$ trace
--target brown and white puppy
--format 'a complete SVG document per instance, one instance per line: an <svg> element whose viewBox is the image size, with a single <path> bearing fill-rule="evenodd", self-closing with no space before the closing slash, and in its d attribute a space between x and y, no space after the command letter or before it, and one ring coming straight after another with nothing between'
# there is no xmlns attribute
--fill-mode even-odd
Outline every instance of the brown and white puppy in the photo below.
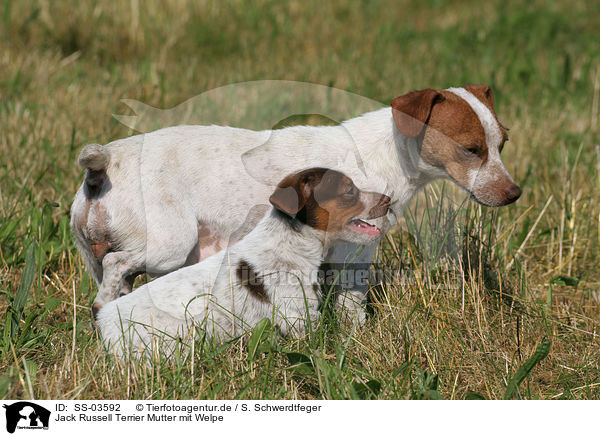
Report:
<svg viewBox="0 0 600 436"><path fill-rule="evenodd" d="M285 178L270 197L273 207L250 233L240 241L227 249L197 264L175 271L143 286L131 293L107 304L98 312L97 323L106 346L121 355L148 347L157 339L162 342L163 350L168 352L180 337L187 338L193 326L202 328L207 336L222 340L237 336L264 318L270 318L283 335L304 333L307 325L320 319L319 305L322 300L318 290L318 271L328 247L329 241L347 237L367 243L375 241L383 234L377 224L385 220L390 200L386 195L359 191L351 180L339 172L322 168L312 168Z"/></svg>
<svg viewBox="0 0 600 436"><path fill-rule="evenodd" d="M338 171L320 168L312 168L287 177L279 183L277 188L270 198L270 203L278 210L282 211L313 228L325 232L328 240L341 240L351 242L368 244L381 235L382 228L386 227L387 221L381 217L386 215L389 206L390 198L382 194L360 191L348 177ZM376 218L382 218L377 223Z"/></svg>

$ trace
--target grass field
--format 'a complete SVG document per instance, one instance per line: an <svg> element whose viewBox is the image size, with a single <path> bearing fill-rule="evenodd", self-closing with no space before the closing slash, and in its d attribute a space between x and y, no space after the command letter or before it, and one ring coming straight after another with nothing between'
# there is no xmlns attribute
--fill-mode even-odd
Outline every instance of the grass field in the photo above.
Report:
<svg viewBox="0 0 600 436"><path fill-rule="evenodd" d="M0 3L0 321L0 398L106 399L261 398L295 399L392 398L447 398L600 399L600 4L596 1L408 1L389 2L255 1L93 1L5 0ZM497 114L512 130L502 158L524 192L516 204L495 211L465 202L453 222L451 209L435 207L450 188L439 183L421 195L400 227L382 243L381 264L399 272L375 288L367 325L355 330L329 314L320 329L306 339L277 341L257 331L249 344L239 340L221 347L210 346L168 361L158 359L152 367L115 361L104 353L90 325L89 309L96 291L69 234L69 206L83 175L75 160L84 143L105 142L134 133L111 116L129 112L120 99L131 98L159 108L169 108L214 87L256 79L284 79L331 85L384 103L412 89L488 83L495 92ZM447 256L434 235L446 232L455 243L454 256Z"/></svg>

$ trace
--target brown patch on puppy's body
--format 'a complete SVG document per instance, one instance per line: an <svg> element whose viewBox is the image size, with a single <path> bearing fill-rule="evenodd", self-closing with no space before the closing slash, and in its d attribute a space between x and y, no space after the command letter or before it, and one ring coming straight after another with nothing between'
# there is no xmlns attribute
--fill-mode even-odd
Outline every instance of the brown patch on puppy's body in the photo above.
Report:
<svg viewBox="0 0 600 436"><path fill-rule="evenodd" d="M236 270L236 275L242 287L248 290L249 294L260 302L270 304L270 299L265 288L262 278L258 276L253 267L245 260L241 259Z"/></svg>

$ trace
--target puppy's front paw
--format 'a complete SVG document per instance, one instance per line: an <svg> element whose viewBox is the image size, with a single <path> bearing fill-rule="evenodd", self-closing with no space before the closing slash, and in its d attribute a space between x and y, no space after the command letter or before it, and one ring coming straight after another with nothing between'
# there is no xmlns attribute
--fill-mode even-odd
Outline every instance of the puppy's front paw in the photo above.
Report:
<svg viewBox="0 0 600 436"><path fill-rule="evenodd" d="M336 302L336 309L344 321L357 325L363 325L366 321L366 303L364 293L350 290L340 293Z"/></svg>
<svg viewBox="0 0 600 436"><path fill-rule="evenodd" d="M319 322L321 317L321 312L316 309L309 309L308 311L301 314L291 315L286 316L278 325L283 336L288 336L298 338L305 336L310 331L315 329Z"/></svg>

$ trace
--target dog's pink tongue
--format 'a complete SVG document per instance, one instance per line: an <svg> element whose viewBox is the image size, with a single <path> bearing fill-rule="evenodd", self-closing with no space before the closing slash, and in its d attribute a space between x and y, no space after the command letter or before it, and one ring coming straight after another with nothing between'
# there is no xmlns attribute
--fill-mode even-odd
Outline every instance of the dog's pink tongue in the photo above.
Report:
<svg viewBox="0 0 600 436"><path fill-rule="evenodd" d="M377 227L373 225L367 223L361 220L352 220L348 225L351 229L358 232L363 233L369 236L378 236L381 234L381 230Z"/></svg>

